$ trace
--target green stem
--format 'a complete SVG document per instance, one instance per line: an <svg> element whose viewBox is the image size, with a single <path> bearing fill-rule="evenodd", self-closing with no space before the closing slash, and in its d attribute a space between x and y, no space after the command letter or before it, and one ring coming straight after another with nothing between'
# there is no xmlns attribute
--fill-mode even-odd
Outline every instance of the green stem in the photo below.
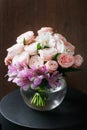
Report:
<svg viewBox="0 0 87 130"><path fill-rule="evenodd" d="M41 94L37 92L36 92L33 97L31 101L31 105L32 104L38 107L42 107L46 105L46 97L45 96L41 96Z"/></svg>

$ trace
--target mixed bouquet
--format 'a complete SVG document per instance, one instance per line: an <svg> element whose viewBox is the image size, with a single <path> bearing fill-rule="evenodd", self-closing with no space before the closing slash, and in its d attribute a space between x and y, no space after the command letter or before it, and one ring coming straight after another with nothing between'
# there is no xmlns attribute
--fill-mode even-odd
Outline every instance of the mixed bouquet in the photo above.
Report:
<svg viewBox="0 0 87 130"><path fill-rule="evenodd" d="M9 66L8 67L8 74L7 72L8 77L8 81L11 81L21 87L26 91L30 88L34 90L43 91L50 88L56 89L55 88L61 85L60 79L63 77L66 72L71 71L77 70L81 65L83 61L83 57L80 55L75 55L75 46L68 42L66 38L60 34L54 32L52 27L42 27L41 29L37 31L38 36L35 36L33 31L29 31L24 33L17 37L16 42L13 46L7 49L8 54L7 55L5 59L5 65ZM35 104L33 100L35 99L35 95L34 98L32 101L33 104ZM41 103L38 105L41 106ZM48 83L49 85L49 86L47 85ZM41 98L40 95L39 98Z"/></svg>

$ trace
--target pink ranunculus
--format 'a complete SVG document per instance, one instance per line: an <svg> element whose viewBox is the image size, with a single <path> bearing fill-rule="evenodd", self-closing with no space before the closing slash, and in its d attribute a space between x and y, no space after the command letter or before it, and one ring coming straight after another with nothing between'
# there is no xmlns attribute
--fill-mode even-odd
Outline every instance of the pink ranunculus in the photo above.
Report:
<svg viewBox="0 0 87 130"><path fill-rule="evenodd" d="M38 33L37 31L38 35L39 35L43 33L48 33L46 32L53 33L53 28L49 27L42 27L39 31L38 29Z"/></svg>
<svg viewBox="0 0 87 130"><path fill-rule="evenodd" d="M44 62L39 55L34 55L33 57L32 55L29 61L29 67L32 68L38 68L43 66Z"/></svg>
<svg viewBox="0 0 87 130"><path fill-rule="evenodd" d="M78 55L74 56L75 61L74 59L74 65L72 66L76 67L76 68L81 66L83 62L83 57L81 55Z"/></svg>
<svg viewBox="0 0 87 130"><path fill-rule="evenodd" d="M18 63L22 63L28 66L29 62L29 53L26 51L22 52L22 53L17 55L13 58L12 63L13 65L17 66L21 65Z"/></svg>
<svg viewBox="0 0 87 130"><path fill-rule="evenodd" d="M72 55L74 55L75 51L75 46L68 42L64 42L66 48L66 52Z"/></svg>
<svg viewBox="0 0 87 130"><path fill-rule="evenodd" d="M12 61L13 57L12 57L8 54L5 58L4 63L5 61L5 65L10 65Z"/></svg>
<svg viewBox="0 0 87 130"><path fill-rule="evenodd" d="M63 53L59 55L57 59L58 62L61 67L66 68L71 67L74 63L74 57L72 55Z"/></svg>
<svg viewBox="0 0 87 130"><path fill-rule="evenodd" d="M17 41L16 39L17 43L23 43L24 39L25 41L25 43L26 45L31 43L34 39L34 35L33 31L30 31L26 32L22 34L18 37L17 36Z"/></svg>
<svg viewBox="0 0 87 130"><path fill-rule="evenodd" d="M60 39L64 42L66 42L67 41L65 37L60 34L56 33L55 32L54 37L55 41L58 41Z"/></svg>
<svg viewBox="0 0 87 130"><path fill-rule="evenodd" d="M38 42L35 42L29 45L26 45L24 48L24 50L29 52L29 55L33 55L37 54L37 46Z"/></svg>
<svg viewBox="0 0 87 130"><path fill-rule="evenodd" d="M38 54L39 53L41 58L45 61L51 60L56 53L57 55L57 49L55 48L45 48L47 49L39 50Z"/></svg>
<svg viewBox="0 0 87 130"><path fill-rule="evenodd" d="M53 60L48 60L50 61L47 61L45 65L49 73L51 73L57 70L58 66L58 63L57 62Z"/></svg>
<svg viewBox="0 0 87 130"><path fill-rule="evenodd" d="M10 57L13 57L17 55L18 54L19 54L24 51L24 45L22 44L16 44L11 47L7 49L8 53L9 56L10 54Z"/></svg>

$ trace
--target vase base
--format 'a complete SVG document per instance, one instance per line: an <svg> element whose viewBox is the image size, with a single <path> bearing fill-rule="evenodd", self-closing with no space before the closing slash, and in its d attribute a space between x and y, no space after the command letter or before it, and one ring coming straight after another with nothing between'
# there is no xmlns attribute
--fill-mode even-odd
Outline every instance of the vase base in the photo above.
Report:
<svg viewBox="0 0 87 130"><path fill-rule="evenodd" d="M27 105L28 106L32 109L39 111L49 111L54 109L60 105L63 100L62 98L62 100L58 102L59 101L54 100L56 101L51 102L51 100L48 104L47 102L47 105L40 107L34 105L29 102L31 101L25 101L27 100L24 101Z"/></svg>

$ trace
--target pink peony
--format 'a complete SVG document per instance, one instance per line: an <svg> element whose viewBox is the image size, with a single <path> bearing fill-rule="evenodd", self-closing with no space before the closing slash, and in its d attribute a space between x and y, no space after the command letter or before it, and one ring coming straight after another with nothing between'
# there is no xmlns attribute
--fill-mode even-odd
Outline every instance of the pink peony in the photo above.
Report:
<svg viewBox="0 0 87 130"><path fill-rule="evenodd" d="M35 67L36 68L42 67L44 63L40 56L38 55L34 55L33 57L32 55L29 61L29 67L31 68Z"/></svg>
<svg viewBox="0 0 87 130"><path fill-rule="evenodd" d="M81 66L83 62L83 57L81 55L78 55L74 56L75 61L74 59L74 67L76 67L76 68Z"/></svg>
<svg viewBox="0 0 87 130"><path fill-rule="evenodd" d="M72 55L68 54L65 54L63 53L59 55L57 59L58 62L61 67L66 68L71 67L74 63L74 57Z"/></svg>
<svg viewBox="0 0 87 130"><path fill-rule="evenodd" d="M39 30L38 31L38 35L42 34L43 33L47 33L48 32L53 33L53 28L49 27L43 27Z"/></svg>
<svg viewBox="0 0 87 130"><path fill-rule="evenodd" d="M45 64L48 71L49 72L51 73L57 70L58 66L58 63L57 62L53 60L50 60L45 63L47 64Z"/></svg>
<svg viewBox="0 0 87 130"><path fill-rule="evenodd" d="M29 31L27 32L26 32L22 34L18 37L17 36L17 41L16 39L17 43L23 43L25 39L25 44L30 44L34 39L34 35L33 31Z"/></svg>

